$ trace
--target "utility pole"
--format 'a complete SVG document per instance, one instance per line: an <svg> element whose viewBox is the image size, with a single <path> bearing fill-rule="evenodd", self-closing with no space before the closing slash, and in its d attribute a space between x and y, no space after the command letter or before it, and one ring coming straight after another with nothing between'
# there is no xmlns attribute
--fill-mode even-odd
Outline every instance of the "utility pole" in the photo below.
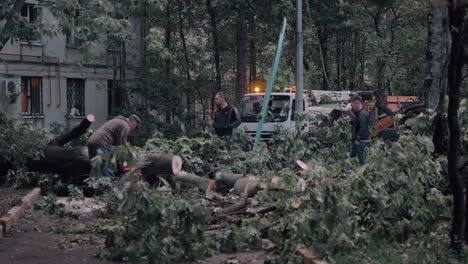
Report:
<svg viewBox="0 0 468 264"><path fill-rule="evenodd" d="M303 95L303 45L302 22L302 0L296 0L296 19L295 42L295 78L296 86L295 99L295 103L296 115L304 112ZM298 131L301 127L301 123L296 117L296 128Z"/></svg>
<svg viewBox="0 0 468 264"><path fill-rule="evenodd" d="M266 118L268 103L270 101L270 97L275 79L276 78L276 74L280 59L284 38L287 23L286 18L283 18L283 22L282 27L280 34L276 51L268 81L265 95L262 106L261 113L261 118L258 125L256 132L255 140L253 149L256 149L260 141L261 132L262 132L264 123Z"/></svg>

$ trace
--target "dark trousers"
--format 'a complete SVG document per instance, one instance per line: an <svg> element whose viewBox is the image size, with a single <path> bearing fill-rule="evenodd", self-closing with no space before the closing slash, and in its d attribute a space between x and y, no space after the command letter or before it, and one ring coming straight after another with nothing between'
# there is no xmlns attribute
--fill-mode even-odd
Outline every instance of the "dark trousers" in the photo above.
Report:
<svg viewBox="0 0 468 264"><path fill-rule="evenodd" d="M102 151L105 156L109 157L110 155L110 150L107 149L98 145L89 143L91 144L88 144L88 151L90 162L96 155L97 157L97 151L100 150ZM103 176L108 177L113 181L115 176L112 164L109 163L106 169L104 170L103 175Z"/></svg>
<svg viewBox="0 0 468 264"><path fill-rule="evenodd" d="M224 145L225 150L231 151L231 141L232 135L224 135L219 137L222 138L224 140L225 146Z"/></svg>
<svg viewBox="0 0 468 264"><path fill-rule="evenodd" d="M369 143L367 142L359 141L359 144L352 143L350 155L351 158L356 157L358 158L360 165L365 165L367 156L367 152L366 149Z"/></svg>

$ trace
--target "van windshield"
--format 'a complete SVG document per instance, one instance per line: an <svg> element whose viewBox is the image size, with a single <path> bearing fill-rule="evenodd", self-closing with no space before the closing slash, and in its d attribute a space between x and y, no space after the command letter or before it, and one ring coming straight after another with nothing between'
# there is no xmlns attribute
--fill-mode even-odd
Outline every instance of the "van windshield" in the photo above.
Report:
<svg viewBox="0 0 468 264"><path fill-rule="evenodd" d="M283 122L287 120L289 115L290 105L290 96L286 95L271 95L268 104L267 112L267 116L265 122ZM260 115L264 97L264 95L250 95L244 97L241 102L239 109L242 122L249 123L254 123L259 121L261 116Z"/></svg>

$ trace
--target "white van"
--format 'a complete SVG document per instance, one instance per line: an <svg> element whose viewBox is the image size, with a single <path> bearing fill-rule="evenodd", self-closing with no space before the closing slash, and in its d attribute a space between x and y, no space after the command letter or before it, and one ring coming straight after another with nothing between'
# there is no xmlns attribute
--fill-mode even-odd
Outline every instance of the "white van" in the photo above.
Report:
<svg viewBox="0 0 468 264"><path fill-rule="evenodd" d="M282 133L286 133L290 130L295 130L295 92L289 92L271 93L270 99L268 105L267 112L267 116L262 129L261 138L262 141L269 141L272 136L273 131L278 130ZM242 123L240 128L245 130L246 133L254 137L258 128L263 100L265 96L265 93L249 93L244 96L239 106L239 112ZM303 102L304 109L306 109L306 113L313 117L321 114L328 115L335 109L342 109L343 105L338 103L325 105L314 106L310 106L310 100L307 93L304 93Z"/></svg>

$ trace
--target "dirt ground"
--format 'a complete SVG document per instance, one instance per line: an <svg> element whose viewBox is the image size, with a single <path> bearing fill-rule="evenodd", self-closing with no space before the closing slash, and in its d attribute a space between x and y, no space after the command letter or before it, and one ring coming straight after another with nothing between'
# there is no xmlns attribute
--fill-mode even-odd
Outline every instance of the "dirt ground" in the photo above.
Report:
<svg viewBox="0 0 468 264"><path fill-rule="evenodd" d="M4 187L0 188L0 217L4 215L15 205L15 201L18 201L32 189L26 189L6 188L2 188Z"/></svg>
<svg viewBox="0 0 468 264"><path fill-rule="evenodd" d="M62 226L73 226L88 221L86 218L77 220L55 218L51 216L45 215L37 211L29 211L25 217L14 227L14 231L10 234L6 234L4 238L0 239L0 263L23 264L64 264L87 263L114 263L116 262L105 261L95 258L94 254L98 245L102 244L103 238L96 238L96 242L81 245L68 240L74 238L78 235L62 234L50 232L51 228ZM80 236L90 236L86 234L80 234Z"/></svg>
<svg viewBox="0 0 468 264"><path fill-rule="evenodd" d="M98 264L123 263L124 262L115 262L99 259L94 256L98 249L103 247L104 237L91 231L82 227L87 227L99 224L99 220L91 213L92 201L86 200L86 206L74 203L65 205L65 208L74 213L73 218L68 216L63 218L51 215L39 210L30 209L26 211L26 215L16 224L12 233L6 234L4 238L0 238L0 263L23 264L79 264L83 263ZM208 264L225 263L243 263L256 264L263 263L268 255L265 251L256 251L254 252L248 252L232 254L221 254L210 257L200 262L183 262L183 264L195 264L204 263Z"/></svg>

